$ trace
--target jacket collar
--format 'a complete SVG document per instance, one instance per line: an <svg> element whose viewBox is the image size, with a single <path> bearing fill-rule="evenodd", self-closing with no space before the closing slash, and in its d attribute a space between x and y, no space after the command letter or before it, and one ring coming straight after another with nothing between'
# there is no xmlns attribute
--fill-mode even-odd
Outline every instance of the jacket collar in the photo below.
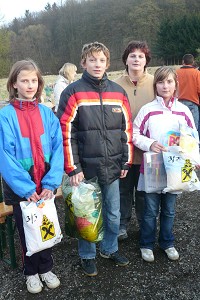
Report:
<svg viewBox="0 0 200 300"><path fill-rule="evenodd" d="M83 73L82 78L91 84L95 89L100 90L101 90L106 87L107 78L107 74L105 72L104 74L102 78L103 79L99 79L97 78L92 76L85 70Z"/></svg>
<svg viewBox="0 0 200 300"><path fill-rule="evenodd" d="M15 98L10 104L14 107L21 110L31 110L36 109L34 108L38 106L38 99L34 99L29 101L30 100L26 100Z"/></svg>
<svg viewBox="0 0 200 300"><path fill-rule="evenodd" d="M183 69L192 69L190 68L195 69L195 67L191 65L184 65L180 68Z"/></svg>
<svg viewBox="0 0 200 300"><path fill-rule="evenodd" d="M67 80L64 76L60 75L57 77L56 83L59 82L64 82L65 84L69 84L68 78Z"/></svg>
<svg viewBox="0 0 200 300"><path fill-rule="evenodd" d="M157 101L164 107L169 109L170 111L172 108L178 100L176 97L172 97L170 100L169 105L167 108L166 106L163 98L157 95L156 98Z"/></svg>
<svg viewBox="0 0 200 300"><path fill-rule="evenodd" d="M147 69L145 69L143 74L139 79L137 83L137 85L138 85L144 81L147 75L148 74ZM132 84L132 81L127 71L128 70L124 70L123 75L124 76L128 79L127 80L131 82Z"/></svg>

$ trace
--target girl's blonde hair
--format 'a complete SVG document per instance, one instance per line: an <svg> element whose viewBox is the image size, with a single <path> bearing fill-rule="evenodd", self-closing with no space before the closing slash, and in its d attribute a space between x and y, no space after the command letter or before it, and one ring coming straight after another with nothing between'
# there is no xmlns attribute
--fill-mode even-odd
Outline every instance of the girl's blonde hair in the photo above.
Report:
<svg viewBox="0 0 200 300"><path fill-rule="evenodd" d="M157 94L156 84L160 81L162 81L166 79L171 73L175 82L175 89L174 96L176 96L177 98L178 92L178 80L176 72L174 68L167 66L163 66L159 68L155 71L153 84L154 94L155 98Z"/></svg>
<svg viewBox="0 0 200 300"><path fill-rule="evenodd" d="M67 78L70 84L74 79L74 72L78 71L77 70L77 69L76 65L75 65L71 63L65 63L59 71L59 75L60 75L66 78L66 80Z"/></svg>
<svg viewBox="0 0 200 300"><path fill-rule="evenodd" d="M102 51L106 57L107 59L107 69L110 65L110 52L108 48L103 44L98 42L91 42L93 43L85 44L82 49L81 60L81 65L83 66L85 64L87 56L91 56L94 52L98 52Z"/></svg>
<svg viewBox="0 0 200 300"><path fill-rule="evenodd" d="M16 62L12 67L10 73L8 77L7 85L7 89L9 94L9 99L10 101L14 100L14 98L18 97L18 93L16 88L13 87L17 80L17 78L19 74L22 70L31 71L35 71L38 78L38 88L35 96L40 102L40 100L44 85L44 80L43 80L41 72L37 65L33 60L29 59L25 60L21 60Z"/></svg>

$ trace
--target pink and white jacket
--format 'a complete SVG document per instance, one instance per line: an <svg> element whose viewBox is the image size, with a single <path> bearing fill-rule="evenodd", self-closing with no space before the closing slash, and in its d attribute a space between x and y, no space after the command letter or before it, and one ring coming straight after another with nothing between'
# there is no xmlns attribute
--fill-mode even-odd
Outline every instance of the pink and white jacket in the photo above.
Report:
<svg viewBox="0 0 200 300"><path fill-rule="evenodd" d="M177 98L172 99L170 107L166 107L164 101L162 97L157 96L153 101L148 103L141 108L135 119L133 123L133 141L134 145L144 151L149 151L151 146L153 142L157 141L165 146L171 146L175 144L177 139L180 135L180 125L186 125L194 129L195 134L195 138L199 139L198 137L198 133L195 126L194 121L192 114L187 106L179 102ZM141 170L142 173L142 167Z"/></svg>

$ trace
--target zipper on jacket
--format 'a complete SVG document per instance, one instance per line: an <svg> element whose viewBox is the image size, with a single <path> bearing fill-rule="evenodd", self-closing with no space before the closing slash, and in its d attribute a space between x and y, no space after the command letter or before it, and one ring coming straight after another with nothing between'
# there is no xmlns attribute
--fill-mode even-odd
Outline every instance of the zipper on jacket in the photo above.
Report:
<svg viewBox="0 0 200 300"><path fill-rule="evenodd" d="M108 155L106 141L106 129L105 125L104 110L102 98L102 91L100 91L99 94L101 106L102 115L102 119L103 131L104 142L106 157L106 164L105 168L106 174L106 182L108 178L108 174L107 161Z"/></svg>

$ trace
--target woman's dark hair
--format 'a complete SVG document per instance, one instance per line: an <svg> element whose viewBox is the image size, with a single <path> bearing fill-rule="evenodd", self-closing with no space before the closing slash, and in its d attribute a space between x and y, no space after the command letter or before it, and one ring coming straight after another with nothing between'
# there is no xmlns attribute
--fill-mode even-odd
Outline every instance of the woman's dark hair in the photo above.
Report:
<svg viewBox="0 0 200 300"><path fill-rule="evenodd" d="M125 49L124 52L122 56L122 60L128 72L128 66L126 64L127 59L129 54L135 50L135 49L139 49L145 54L146 60L146 64L144 68L146 69L146 68L149 63L151 59L151 53L149 48L146 42L147 41L137 41L133 40L132 42L131 40Z"/></svg>

